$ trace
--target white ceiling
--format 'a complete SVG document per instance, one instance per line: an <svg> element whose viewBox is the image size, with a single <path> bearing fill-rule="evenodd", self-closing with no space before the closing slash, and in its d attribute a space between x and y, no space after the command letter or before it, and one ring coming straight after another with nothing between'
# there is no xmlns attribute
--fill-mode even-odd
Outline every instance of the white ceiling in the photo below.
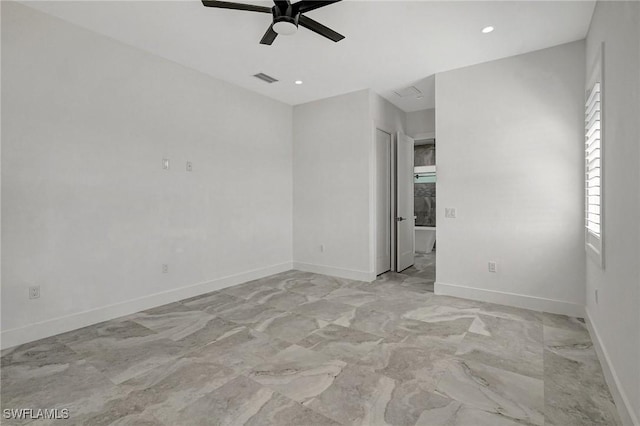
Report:
<svg viewBox="0 0 640 426"><path fill-rule="evenodd" d="M536 50L585 38L595 1L470 1L345 1L309 12L308 16L347 36L337 44L303 28L292 36L279 36L272 46L259 45L259 41L271 21L269 14L206 8L197 0L177 1L70 1L24 2L29 6L205 73L292 105L366 88L371 88L405 111L415 111L434 107L434 73ZM393 92L412 85L425 93L421 100L415 97L401 98ZM251 76L261 71L281 81L267 85ZM481 28L491 24L497 29L489 35L481 34ZM251 3L271 6L273 3L252 1ZM304 85L295 85L294 80L304 80Z"/></svg>

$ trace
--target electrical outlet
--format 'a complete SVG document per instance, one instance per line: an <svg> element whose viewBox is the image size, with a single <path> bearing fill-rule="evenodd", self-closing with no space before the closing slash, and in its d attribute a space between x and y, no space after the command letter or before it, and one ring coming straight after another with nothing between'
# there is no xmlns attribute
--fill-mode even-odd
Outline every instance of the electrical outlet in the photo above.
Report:
<svg viewBox="0 0 640 426"><path fill-rule="evenodd" d="M496 273L497 271L497 263L494 261L489 261L488 264L488 268L489 272Z"/></svg>
<svg viewBox="0 0 640 426"><path fill-rule="evenodd" d="M186 166L186 170L187 172L191 172L193 168L192 162L191 161L187 161Z"/></svg>
<svg viewBox="0 0 640 426"><path fill-rule="evenodd" d="M456 208L445 208L445 218L456 218L457 213Z"/></svg>
<svg viewBox="0 0 640 426"><path fill-rule="evenodd" d="M165 158L163 158L162 161L162 169L165 170L169 170L169 159Z"/></svg>
<svg viewBox="0 0 640 426"><path fill-rule="evenodd" d="M168 273L169 269L168 264L163 264L162 267L162 273Z"/></svg>
<svg viewBox="0 0 640 426"><path fill-rule="evenodd" d="M29 299L36 299L40 297L40 286L31 286L33 287L29 287Z"/></svg>

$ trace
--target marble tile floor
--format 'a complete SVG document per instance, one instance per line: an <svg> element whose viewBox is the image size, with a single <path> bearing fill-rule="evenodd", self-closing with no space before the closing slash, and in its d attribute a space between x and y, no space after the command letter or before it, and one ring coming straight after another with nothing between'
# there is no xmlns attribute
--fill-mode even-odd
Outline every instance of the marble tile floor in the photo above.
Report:
<svg viewBox="0 0 640 426"><path fill-rule="evenodd" d="M403 274L388 273L371 284L296 271L290 271L2 351L1 365L1 408L69 408L70 419L53 421L35 420L29 424L120 425L457 425L581 425L616 425L620 422L583 320L432 294L428 260ZM1 424L25 424L21 421L2 419Z"/></svg>
<svg viewBox="0 0 640 426"><path fill-rule="evenodd" d="M435 248L432 252L426 253L415 253L415 261L414 265L401 272L404 275L408 275L414 277L420 278L433 284L435 280L436 252Z"/></svg>

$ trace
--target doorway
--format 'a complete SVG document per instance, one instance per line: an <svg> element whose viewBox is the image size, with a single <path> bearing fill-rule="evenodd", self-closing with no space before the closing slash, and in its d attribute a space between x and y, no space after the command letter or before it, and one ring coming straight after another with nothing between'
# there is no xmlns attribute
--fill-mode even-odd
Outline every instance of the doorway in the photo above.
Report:
<svg viewBox="0 0 640 426"><path fill-rule="evenodd" d="M414 166L414 186L415 238L415 264L407 273L414 277L426 280L432 284L435 280L436 254L436 152L436 142L433 135L415 139Z"/></svg>
<svg viewBox="0 0 640 426"><path fill-rule="evenodd" d="M392 271L394 279L403 276L410 278L423 291L433 291L435 276L435 140L431 137L414 140L400 132L394 135L377 127L375 132L376 200L376 247L375 260L376 276Z"/></svg>

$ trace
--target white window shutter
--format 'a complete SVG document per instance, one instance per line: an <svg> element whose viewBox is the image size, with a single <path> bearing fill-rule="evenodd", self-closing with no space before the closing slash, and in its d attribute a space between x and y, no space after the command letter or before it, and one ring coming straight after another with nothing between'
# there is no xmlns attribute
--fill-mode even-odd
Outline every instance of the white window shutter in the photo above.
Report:
<svg viewBox="0 0 640 426"><path fill-rule="evenodd" d="M593 86L588 95L585 107L585 204L586 207L585 216L586 227L587 233L599 239L601 235L601 229L602 225L601 218L602 205L601 168L602 139L601 134L601 86L600 82L596 82Z"/></svg>

